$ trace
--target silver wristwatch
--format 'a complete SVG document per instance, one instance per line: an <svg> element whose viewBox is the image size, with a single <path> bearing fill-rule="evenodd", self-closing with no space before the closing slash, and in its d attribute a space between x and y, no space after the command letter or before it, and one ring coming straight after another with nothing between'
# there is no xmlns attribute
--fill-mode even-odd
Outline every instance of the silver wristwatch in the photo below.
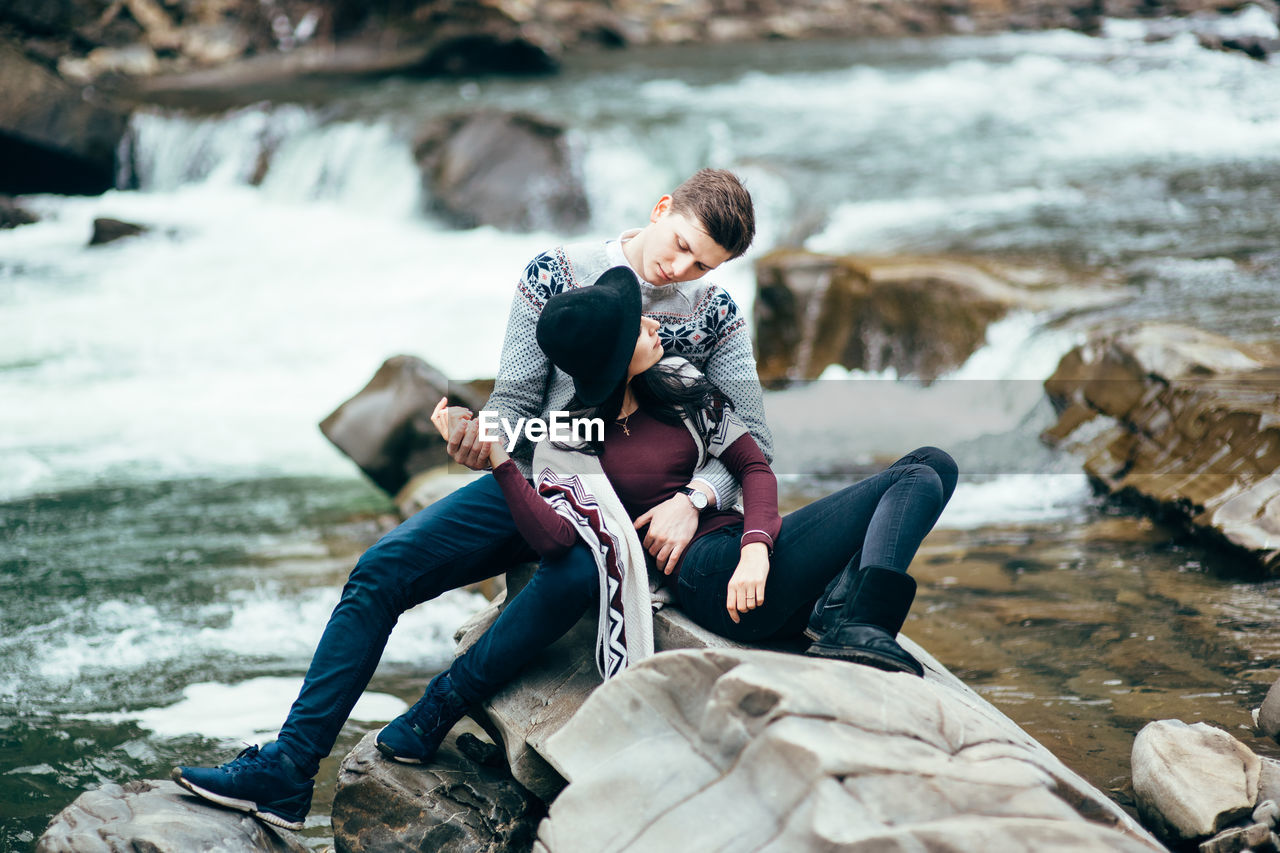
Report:
<svg viewBox="0 0 1280 853"><path fill-rule="evenodd" d="M706 494L696 489L689 487L682 487L679 491L687 496L695 508L700 512L706 508L709 504L709 499Z"/></svg>

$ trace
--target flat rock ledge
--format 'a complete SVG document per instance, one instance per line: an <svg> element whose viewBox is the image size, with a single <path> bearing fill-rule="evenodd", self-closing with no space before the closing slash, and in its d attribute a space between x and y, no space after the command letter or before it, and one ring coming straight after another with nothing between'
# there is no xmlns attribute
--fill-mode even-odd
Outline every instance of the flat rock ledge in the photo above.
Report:
<svg viewBox="0 0 1280 853"><path fill-rule="evenodd" d="M474 715L502 747L516 780L551 806L539 828L534 851L739 850L797 851L834 849L1151 851L1165 849L1140 825L904 635L898 638L926 667L925 679L780 651L743 647L702 629L673 607L655 613L656 656L601 686L591 655L595 624L586 618ZM463 650L497 617L503 602L499 598L458 631ZM507 576L512 596L528 581L531 565Z"/></svg>
<svg viewBox="0 0 1280 853"><path fill-rule="evenodd" d="M123 785L109 784L83 794L55 817L37 843L36 853L113 853L117 851L145 851L149 853L188 853L192 851L217 851L224 853L243 851L276 851L280 853L307 853L308 849L294 833L269 826L245 814L212 806L187 793L170 781L140 780Z"/></svg>
<svg viewBox="0 0 1280 853"><path fill-rule="evenodd" d="M1175 523L1241 556L1244 568L1260 568L1272 574L1280 572L1280 372L1280 346L1239 343L1189 327L1153 324L1113 333L1101 333L1065 355L1044 388L1060 414L1058 423L1042 435L1047 442L1072 447L1086 456L1085 471L1097 487L1143 507L1163 521Z"/></svg>
<svg viewBox="0 0 1280 853"><path fill-rule="evenodd" d="M480 853L529 849L538 819L545 813L545 806L514 781L505 769L482 766L458 750L456 736L462 727L456 727L429 767L390 762L376 751L376 732L369 732L340 764L332 815L335 846L339 853L391 850L423 850Z"/></svg>

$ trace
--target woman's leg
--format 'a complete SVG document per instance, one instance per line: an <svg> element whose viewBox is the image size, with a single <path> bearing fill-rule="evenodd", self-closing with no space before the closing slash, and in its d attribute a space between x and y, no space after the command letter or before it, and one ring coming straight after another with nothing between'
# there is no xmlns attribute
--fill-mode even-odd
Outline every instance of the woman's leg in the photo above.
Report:
<svg viewBox="0 0 1280 853"><path fill-rule="evenodd" d="M682 564L678 589L682 607L699 623L733 639L749 642L765 639L794 623L797 610L807 611L824 588L843 571L855 572L866 565L889 566L905 572L919 545L938 518L955 485L955 465L946 454L934 448L922 448L875 475L810 504L786 516L773 554L763 605L742 615L739 623L731 622L726 607L727 583L737 565L739 548L736 535L729 533L711 534L692 545Z"/></svg>
<svg viewBox="0 0 1280 853"><path fill-rule="evenodd" d="M852 596L861 575L857 570L839 573L833 578L815 604L809 616L805 634L816 641L839 620L846 603ZM957 483L958 473L957 465L950 455L936 447L926 446L908 453L891 465L890 469L913 464L922 464L928 466L938 475L942 490L942 502L944 506L948 503Z"/></svg>

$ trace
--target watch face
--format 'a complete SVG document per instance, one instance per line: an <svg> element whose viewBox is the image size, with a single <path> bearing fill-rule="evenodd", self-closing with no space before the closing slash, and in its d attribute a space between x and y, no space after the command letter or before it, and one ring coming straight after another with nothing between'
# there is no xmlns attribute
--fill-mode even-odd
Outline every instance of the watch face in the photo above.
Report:
<svg viewBox="0 0 1280 853"><path fill-rule="evenodd" d="M689 490L687 493L691 501L695 507L700 510L705 508L708 504L708 499L706 495L699 491L695 490Z"/></svg>

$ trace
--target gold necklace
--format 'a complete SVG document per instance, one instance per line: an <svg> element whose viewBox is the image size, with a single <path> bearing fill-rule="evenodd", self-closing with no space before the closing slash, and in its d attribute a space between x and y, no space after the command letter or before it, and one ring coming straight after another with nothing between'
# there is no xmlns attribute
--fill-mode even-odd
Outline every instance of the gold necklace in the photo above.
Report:
<svg viewBox="0 0 1280 853"><path fill-rule="evenodd" d="M627 415L617 418L615 422L620 423L624 431L624 436L630 436L630 432L628 427L630 415L635 413L638 409L638 406L632 409Z"/></svg>

